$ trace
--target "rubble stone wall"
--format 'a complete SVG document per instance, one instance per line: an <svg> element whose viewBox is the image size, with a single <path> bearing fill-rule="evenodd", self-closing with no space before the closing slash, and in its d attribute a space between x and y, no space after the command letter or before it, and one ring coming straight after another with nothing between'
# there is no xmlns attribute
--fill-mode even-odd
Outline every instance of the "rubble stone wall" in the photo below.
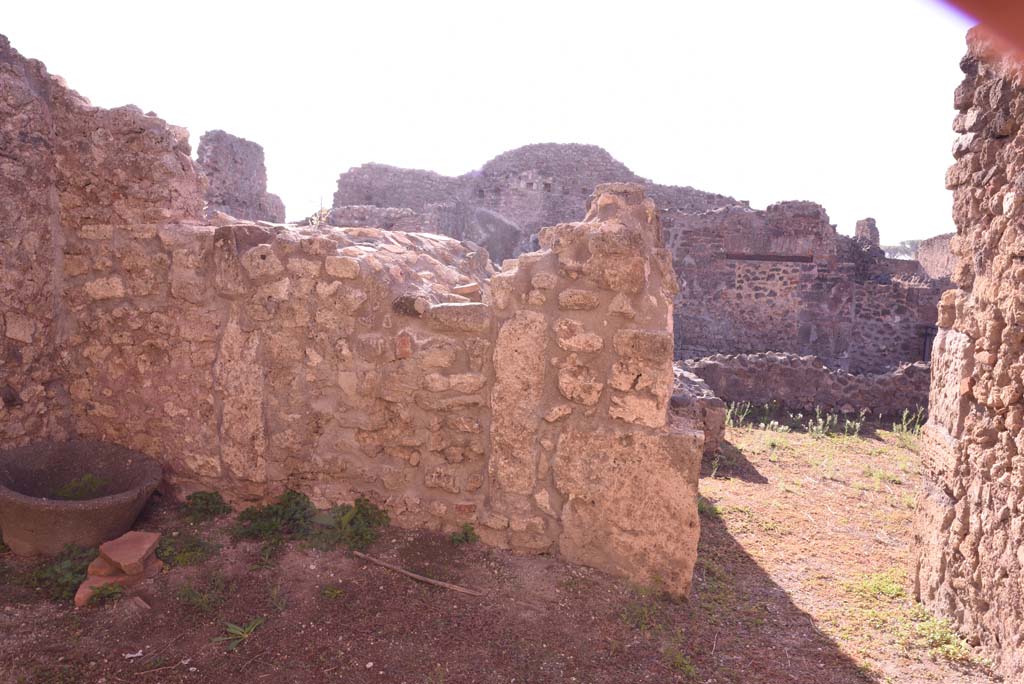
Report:
<svg viewBox="0 0 1024 684"><path fill-rule="evenodd" d="M940 286L927 278L895 268L876 245L865 239L853 239L837 234L823 208L811 202L783 202L759 211L737 205L699 213L669 210L661 214L681 286L675 305L676 355L681 358L698 358L716 353L753 353L771 351L817 356L830 366L858 373L880 373L904 363L925 360L934 325Z"/></svg>
<svg viewBox="0 0 1024 684"><path fill-rule="evenodd" d="M947 174L947 186L953 190L957 235L951 240L956 263L952 278L957 288L944 293L939 308L939 329L934 348L929 420L924 431L924 453L930 484L919 502L916 530L918 559L915 576L917 595L932 610L950 619L974 642L982 645L1010 682L1024 678L1024 571L1024 513L1021 509L1024 489L1024 400L1024 122L1024 60L1002 56L977 28L968 35L968 52L960 65L966 77L955 93L957 139L952 150L955 162Z"/></svg>
<svg viewBox="0 0 1024 684"><path fill-rule="evenodd" d="M71 433L66 377L68 325L65 281L86 269L82 255L67 244L70 237L90 230L84 226L132 221L148 222L198 218L202 209L202 183L189 156L188 133L130 106L109 110L96 108L47 72L40 62L24 58L0 35L0 170L0 218L4 226L0 240L0 297L4 303L0 324L0 359L4 371L0 381L0 442L11 445L44 438L65 438Z"/></svg>
<svg viewBox="0 0 1024 684"><path fill-rule="evenodd" d="M0 449L48 438L83 437L118 443L159 458L175 490L214 489L233 501L263 501L290 487L308 494L321 507L365 496L385 507L399 525L451 529L471 521L485 542L518 550L551 553L685 595L689 589L699 531L695 490L703 438L698 427L669 416L673 380L671 299L677 286L654 207L639 185L601 185L590 199L586 220L542 230L540 250L522 255L496 274L486 252L444 236L354 227L276 226L217 215L211 224L202 220L203 177L189 158L186 133L134 108L96 110L2 41L0 63L3 114L5 214L13 228L3 237L3 328L4 380Z"/></svg>
<svg viewBox="0 0 1024 684"><path fill-rule="evenodd" d="M201 136L197 152L199 166L207 177L208 185L206 193L207 213L222 212L239 219L258 220L280 223L285 222L285 206L278 196L267 192L267 179L263 148L258 144L216 129Z"/></svg>
<svg viewBox="0 0 1024 684"><path fill-rule="evenodd" d="M818 408L831 412L856 413L865 408L873 416L896 416L906 409L913 411L928 406L930 368L924 363L905 364L892 371L875 374L853 374L825 366L817 357L778 353L718 355L678 362L678 369L692 373L702 379L716 396L727 402L748 402L758 405L774 402L786 409L807 412Z"/></svg>

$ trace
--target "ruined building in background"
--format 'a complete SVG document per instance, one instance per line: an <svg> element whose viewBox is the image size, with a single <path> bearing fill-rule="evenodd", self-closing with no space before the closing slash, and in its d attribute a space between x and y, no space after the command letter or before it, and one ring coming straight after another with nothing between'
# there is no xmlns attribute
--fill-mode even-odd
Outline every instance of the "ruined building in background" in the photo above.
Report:
<svg viewBox="0 0 1024 684"><path fill-rule="evenodd" d="M732 198L683 187L658 185L637 176L602 149L591 145L537 144L507 152L486 163L480 170L457 177L374 164L353 168L339 177L330 222L335 225L355 225L439 233L481 244L497 262L535 246L538 227L568 221L579 215L591 188L599 182L623 181L642 183L657 204L681 286L675 305L676 356L689 359L716 353L781 352L816 355L828 365L855 372L880 372L896 368L900 363L926 360L934 329L936 304L942 288L914 261L887 259L878 244L878 230L872 218L861 222L856 239L839 235L820 206L807 202L783 202L760 211Z"/></svg>
<svg viewBox="0 0 1024 684"><path fill-rule="evenodd" d="M927 277L916 262L886 258L878 245L876 234L852 238L838 234L822 207L810 202L781 202L761 211L737 205L703 212L662 209L662 220L681 286L675 307L676 355L681 358L697 358L717 353L746 354L771 351L816 356L829 366L857 373L876 373L894 369L902 363L926 360L934 332L935 312L942 285Z"/></svg>
<svg viewBox="0 0 1024 684"><path fill-rule="evenodd" d="M639 177L600 147L581 144L532 144L504 153L484 164L480 169L458 177L449 177L426 171L404 169L378 164L366 164L341 174L334 197L331 223L348 226L347 217L368 207L412 210L412 219L402 225L402 229L418 229L473 241L485 247L496 263L536 247L536 235L540 228L577 219L585 210L587 199L596 185L608 182L643 183L647 193L659 207L678 206L699 210L736 204L736 200L691 188L659 185Z"/></svg>
<svg viewBox="0 0 1024 684"><path fill-rule="evenodd" d="M944 293L939 309L939 330L934 349L929 419L924 431L925 462L932 484L920 501L917 523L918 561L915 579L916 594L932 610L951 619L973 642L980 642L1011 682L1024 678L1024 593L1021 586L1024 564L1024 468L1021 463L1024 445L1024 187L1024 63L1001 56L977 28L968 35L968 52L961 65L966 77L955 93L957 139L954 148L955 162L947 174L947 186L953 190L957 235L952 244L958 261L952 277L957 288Z"/></svg>
<svg viewBox="0 0 1024 684"><path fill-rule="evenodd" d="M198 163L208 182L206 193L207 216L219 211L240 219L283 223L285 219L285 208L279 196L267 192L267 180L263 148L258 144L218 130L206 132L201 138L198 147Z"/></svg>
<svg viewBox="0 0 1024 684"><path fill-rule="evenodd" d="M374 229L203 220L203 178L189 156L187 133L135 108L97 109L49 76L41 63L23 59L0 35L0 135L7 143L0 161L0 293L6 306L0 324L3 366L0 447L79 437L115 442L158 458L174 491L215 490L235 501L262 501L292 487L324 507L364 496L386 508L397 525L453 530L471 522L486 543L523 551L546 552L685 595L689 589L699 534L696 489L703 439L700 423L668 412L673 389L671 301L678 287L654 205L639 185L600 185L586 203L585 219L541 230L538 250L506 263L499 272L477 247L443 236Z"/></svg>
<svg viewBox="0 0 1024 684"><path fill-rule="evenodd" d="M944 281L948 284L955 265L955 258L952 252L951 241L953 233L939 235L923 240L907 240L895 245L883 245L881 249L891 258L915 260L919 262L924 270L931 278Z"/></svg>

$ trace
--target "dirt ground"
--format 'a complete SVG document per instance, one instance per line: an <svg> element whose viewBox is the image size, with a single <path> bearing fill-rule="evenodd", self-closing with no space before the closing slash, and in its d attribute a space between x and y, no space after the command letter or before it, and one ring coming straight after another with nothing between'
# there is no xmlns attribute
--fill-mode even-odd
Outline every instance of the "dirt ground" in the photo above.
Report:
<svg viewBox="0 0 1024 684"><path fill-rule="evenodd" d="M545 556L524 557L474 544L453 545L448 535L389 528L367 553L419 573L482 591L479 598L419 583L341 551L321 552L296 542L265 563L255 542L231 543L226 531L232 516L196 526L186 521L177 506L154 500L137 526L183 537L193 533L219 546L210 558L198 564L172 567L119 600L78 610L47 599L23 580L33 565L6 552L0 558L0 682L53 683L174 682L257 683L366 682L424 684L576 682L618 684L636 682L772 683L845 683L864 682L978 684L993 682L981 658L943 624L917 609L909 598L910 526L920 473L912 439L878 429L863 437L824 437L759 429L730 429L723 454L704 463L701 484L702 538L691 600L673 601L656 592ZM252 625L251 634L230 651L225 624Z"/></svg>

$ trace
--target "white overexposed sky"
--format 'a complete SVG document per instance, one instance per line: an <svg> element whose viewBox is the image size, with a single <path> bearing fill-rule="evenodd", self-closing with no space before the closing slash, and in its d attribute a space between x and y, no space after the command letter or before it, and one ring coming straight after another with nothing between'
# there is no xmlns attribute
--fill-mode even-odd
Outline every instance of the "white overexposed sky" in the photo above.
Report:
<svg viewBox="0 0 1024 684"><path fill-rule="evenodd" d="M193 151L203 131L219 128L262 144L266 153L270 190L282 196L292 221L330 204L338 173L369 160L453 175L471 171L502 151L533 142L580 142L601 145L636 173L661 183L687 185L748 200L756 207L791 198L821 202L841 232L852 233L857 218L876 217L884 244L952 231L951 200L942 180L951 160L953 97L969 21L935 0L864 0L842 3L813 0L689 0L458 2L435 1L287 2L8 2L0 13L0 30L23 55L39 59L95 104L110 107L131 103L191 130Z"/></svg>

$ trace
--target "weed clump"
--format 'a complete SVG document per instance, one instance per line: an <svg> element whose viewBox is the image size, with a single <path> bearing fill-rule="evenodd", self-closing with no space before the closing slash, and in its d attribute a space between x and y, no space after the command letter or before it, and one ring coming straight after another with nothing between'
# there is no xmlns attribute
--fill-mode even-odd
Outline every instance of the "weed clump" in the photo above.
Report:
<svg viewBox="0 0 1024 684"><path fill-rule="evenodd" d="M872 599L884 597L890 599L903 598L906 594L905 584L906 580L906 572L899 568L892 568L882 572L864 575L858 580L848 585L850 591L864 598Z"/></svg>
<svg viewBox="0 0 1024 684"><path fill-rule="evenodd" d="M950 622L946 619L933 616L921 605L915 603L906 619L899 622L895 629L896 637L901 646L907 650L918 649L925 650L932 659L963 663L974 659L969 644L955 630Z"/></svg>
<svg viewBox="0 0 1024 684"><path fill-rule="evenodd" d="M232 536L236 539L257 540L267 542L278 542L288 538L303 537L309 532L313 518L316 514L316 509L304 494L289 490L282 495L275 503L263 506L255 506L244 510L239 514L236 522L231 531Z"/></svg>
<svg viewBox="0 0 1024 684"><path fill-rule="evenodd" d="M98 498L109 484L109 480L91 473L87 473L79 477L73 479L56 489L53 496L57 499L78 501Z"/></svg>
<svg viewBox="0 0 1024 684"><path fill-rule="evenodd" d="M309 538L314 547L323 550L329 550L342 546L358 550L363 550L376 540L379 534L379 529L388 525L389 521L387 513L366 499L361 497L352 505L346 504L332 508L316 515L312 518L313 528Z"/></svg>
<svg viewBox="0 0 1024 684"><path fill-rule="evenodd" d="M222 605L225 600L230 588L224 578L219 575L214 575L201 587L197 587L191 584L182 585L177 592L177 597L183 604L200 613L209 614L213 612Z"/></svg>
<svg viewBox="0 0 1024 684"><path fill-rule="evenodd" d="M390 523L387 513L364 498L358 498L353 505L346 504L318 513L308 497L298 492L288 491L273 504L249 508L241 512L231 531L233 538L257 540L262 542L259 563L268 565L287 539L306 539L313 547L322 550L330 550L342 546L358 550L364 549L377 539L380 529Z"/></svg>
<svg viewBox="0 0 1024 684"><path fill-rule="evenodd" d="M161 560L172 566L187 566L200 564L212 556L217 549L216 545L209 543L194 535L188 534L181 534L177 536L165 536L160 540L156 553Z"/></svg>
<svg viewBox="0 0 1024 684"><path fill-rule="evenodd" d="M191 522L196 523L209 521L226 514L230 513L232 509L227 504L219 493L213 492L199 491L186 496L185 511L186 518Z"/></svg>
<svg viewBox="0 0 1024 684"><path fill-rule="evenodd" d="M92 606L96 606L116 601L124 595L125 591L124 587L118 584L112 583L99 586L93 589L88 601L88 605Z"/></svg>
<svg viewBox="0 0 1024 684"><path fill-rule="evenodd" d="M55 558L34 570L28 577L28 582L52 600L63 601L72 600L80 584L86 579L88 565L95 559L98 554L96 549L87 549L73 545L68 545Z"/></svg>
<svg viewBox="0 0 1024 684"><path fill-rule="evenodd" d="M243 625L238 625L231 623L225 623L225 635L213 639L213 643L225 643L227 646L227 651L233 651L246 642L265 621L265 617L259 617Z"/></svg>
<svg viewBox="0 0 1024 684"><path fill-rule="evenodd" d="M476 533L472 523L464 523L459 531L452 533L450 538L452 544L457 546L459 545L473 543L479 541L479 537Z"/></svg>

